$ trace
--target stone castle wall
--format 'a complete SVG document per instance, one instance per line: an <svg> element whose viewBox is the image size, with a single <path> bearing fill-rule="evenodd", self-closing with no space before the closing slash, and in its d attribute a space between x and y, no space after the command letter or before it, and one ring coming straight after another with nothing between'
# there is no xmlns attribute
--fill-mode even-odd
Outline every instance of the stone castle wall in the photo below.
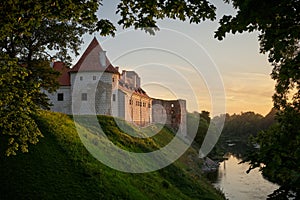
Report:
<svg viewBox="0 0 300 200"><path fill-rule="evenodd" d="M71 87L69 86L60 86L60 87L56 92L52 93L51 94L46 91L42 91L48 96L49 100L49 103L53 105L50 107L52 111L56 112L60 112L68 114L72 114L71 105L72 100L71 99Z"/></svg>
<svg viewBox="0 0 300 200"><path fill-rule="evenodd" d="M186 135L186 118L187 114L186 107L186 101L181 99L177 100L171 100L153 99L152 102L152 121L155 123L159 123L164 124L175 132L179 132L183 135Z"/></svg>
<svg viewBox="0 0 300 200"><path fill-rule="evenodd" d="M75 73L71 73L71 86L73 104L71 101L72 110L73 114L90 114L111 115L112 113L112 73L92 72L79 72Z"/></svg>

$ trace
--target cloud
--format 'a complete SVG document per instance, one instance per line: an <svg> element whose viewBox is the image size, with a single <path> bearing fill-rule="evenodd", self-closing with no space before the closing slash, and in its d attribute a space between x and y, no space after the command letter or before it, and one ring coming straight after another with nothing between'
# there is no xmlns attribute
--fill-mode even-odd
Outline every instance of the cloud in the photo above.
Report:
<svg viewBox="0 0 300 200"><path fill-rule="evenodd" d="M270 110L272 106L272 97L274 90L274 82L268 75L259 73L250 73L244 72L242 73L238 72L234 72L224 76L224 82L226 93L227 109L229 113L236 113L241 111L252 110L264 114Z"/></svg>

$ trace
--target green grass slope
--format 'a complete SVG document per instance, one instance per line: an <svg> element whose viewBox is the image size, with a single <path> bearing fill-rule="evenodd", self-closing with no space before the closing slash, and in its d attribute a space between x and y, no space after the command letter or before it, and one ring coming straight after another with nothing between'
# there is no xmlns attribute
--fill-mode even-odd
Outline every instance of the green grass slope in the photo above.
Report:
<svg viewBox="0 0 300 200"><path fill-rule="evenodd" d="M23 154L19 153L17 156L9 157L4 156L6 140L2 137L0 141L0 199L73 199L138 199L223 199L225 198L200 176L199 169L201 163L197 158L197 151L191 148L176 162L165 168L151 173L137 174L125 173L117 171L108 167L92 157L83 145L76 131L74 123L70 117L62 114L50 112L42 111L36 120L44 136L37 145L30 146L29 153ZM125 150L137 152L143 152L152 151L166 145L173 137L172 133L166 128L162 128L158 134L151 138L143 139L129 136L116 127L116 123L112 117L99 116L98 119L104 131L112 142ZM86 129L83 139L89 140L96 145L101 142L101 138L94 134L95 129L92 125ZM142 131L120 120L126 129L136 134L145 134L147 131L159 128L153 125Z"/></svg>

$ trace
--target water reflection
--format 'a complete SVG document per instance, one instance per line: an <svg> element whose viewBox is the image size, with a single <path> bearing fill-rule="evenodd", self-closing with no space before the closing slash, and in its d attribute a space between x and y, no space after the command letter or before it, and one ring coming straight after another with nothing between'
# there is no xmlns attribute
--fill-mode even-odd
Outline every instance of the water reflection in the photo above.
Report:
<svg viewBox="0 0 300 200"><path fill-rule="evenodd" d="M249 166L248 163L238 164L241 160L236 157L232 155L228 155L228 159L220 164L218 172L207 174L208 177L215 187L220 189L225 195L229 200L261 200L266 199L268 194L271 194L274 190L278 189L279 186L268 181L262 177L261 173L258 169L252 170L248 175L246 172Z"/></svg>

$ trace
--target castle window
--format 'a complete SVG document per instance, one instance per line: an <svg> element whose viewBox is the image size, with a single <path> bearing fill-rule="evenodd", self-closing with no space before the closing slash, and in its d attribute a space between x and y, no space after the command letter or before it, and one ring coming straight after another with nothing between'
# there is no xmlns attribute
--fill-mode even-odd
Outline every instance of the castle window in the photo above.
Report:
<svg viewBox="0 0 300 200"><path fill-rule="evenodd" d="M63 93L58 93L57 96L57 101L63 101L64 100L64 96Z"/></svg>
<svg viewBox="0 0 300 200"><path fill-rule="evenodd" d="M132 99L130 99L129 102L130 105L132 105Z"/></svg>
<svg viewBox="0 0 300 200"><path fill-rule="evenodd" d="M81 77L80 75L80 81L84 80L83 79L82 75Z"/></svg>
<svg viewBox="0 0 300 200"><path fill-rule="evenodd" d="M173 102L171 105L172 109L174 106Z"/></svg>
<svg viewBox="0 0 300 200"><path fill-rule="evenodd" d="M83 101L87 101L87 93L82 93L81 96L81 100Z"/></svg>
<svg viewBox="0 0 300 200"><path fill-rule="evenodd" d="M116 102L116 95L114 93L112 97L114 102L115 100Z"/></svg>
<svg viewBox="0 0 300 200"><path fill-rule="evenodd" d="M112 82L114 82L114 76L112 79Z"/></svg>
<svg viewBox="0 0 300 200"><path fill-rule="evenodd" d="M93 76L93 80L96 80L96 76Z"/></svg>
<svg viewBox="0 0 300 200"><path fill-rule="evenodd" d="M151 108L151 104L149 102L148 107L149 108Z"/></svg>

